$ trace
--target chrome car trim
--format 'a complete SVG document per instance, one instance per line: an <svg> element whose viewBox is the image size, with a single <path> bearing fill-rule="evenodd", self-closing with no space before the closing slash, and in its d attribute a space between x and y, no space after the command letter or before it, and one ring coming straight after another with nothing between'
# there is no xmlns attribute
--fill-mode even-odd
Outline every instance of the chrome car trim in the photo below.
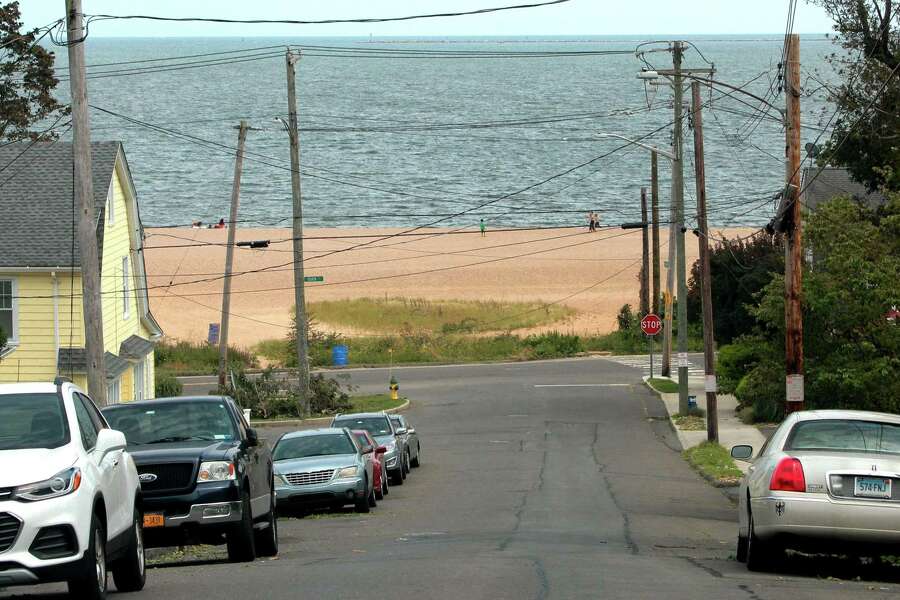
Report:
<svg viewBox="0 0 900 600"><path fill-rule="evenodd" d="M241 501L229 502L198 504L192 505L188 514L176 516L165 516L165 527L176 527L186 523L234 522L242 519L243 505ZM204 516L204 510L209 509L220 509L223 507L229 507L229 513L221 515Z"/></svg>
<svg viewBox="0 0 900 600"><path fill-rule="evenodd" d="M314 471L302 472L282 473L281 476L287 481L289 485L296 487L308 485L316 485L328 482L333 478L336 469L324 469Z"/></svg>

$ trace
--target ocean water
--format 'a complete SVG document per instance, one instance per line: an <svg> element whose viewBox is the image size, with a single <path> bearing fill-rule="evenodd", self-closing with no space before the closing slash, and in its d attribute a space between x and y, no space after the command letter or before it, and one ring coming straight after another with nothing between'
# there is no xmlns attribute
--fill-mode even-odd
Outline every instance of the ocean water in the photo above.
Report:
<svg viewBox="0 0 900 600"><path fill-rule="evenodd" d="M654 132L645 142L667 147L671 140L672 96L670 88L647 87L635 76L644 64L633 55L427 59L318 56L307 48L297 67L304 216L306 226L421 226L441 220L440 225L469 226L484 218L488 226L545 226L583 223L586 210L598 210L606 224L639 219L640 187L650 184L649 152L634 146L617 151L623 142L598 135L602 132L638 137ZM92 65L256 48L283 44L435 50L525 52L635 49L639 38L589 38L365 39L353 38L89 38L86 48L90 104L170 131L156 130L92 109L93 140L123 140L147 226L227 219L239 119L247 119L255 130L248 134L241 192L241 226L289 225L291 206L288 135L276 119L287 115L285 60L279 49L259 51L256 60L196 68L104 76L104 72L168 64ZM715 225L761 225L771 217L775 205L770 196L784 184L783 127L774 119L753 120L759 104L749 97L704 91L704 99L713 101L704 114L709 221ZM702 67L714 62L716 79L741 86L762 97L773 84L781 54L781 35L736 37L703 36L688 38L697 48L686 53L685 66ZM819 80L834 79L823 57L835 48L823 35L802 37L804 143L828 137L819 129L831 114ZM691 131L685 130L687 220L695 218ZM668 204L669 163L660 158L662 205ZM671 54L660 52L644 55L655 68L671 68ZM65 49L56 48L58 67L66 67ZM68 81L61 81L59 96L67 98ZM784 105L783 93L772 102Z"/></svg>

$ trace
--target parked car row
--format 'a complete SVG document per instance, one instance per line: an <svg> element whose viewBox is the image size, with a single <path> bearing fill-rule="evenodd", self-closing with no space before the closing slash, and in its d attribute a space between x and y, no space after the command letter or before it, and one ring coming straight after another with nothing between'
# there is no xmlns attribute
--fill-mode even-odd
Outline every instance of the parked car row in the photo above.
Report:
<svg viewBox="0 0 900 600"><path fill-rule="evenodd" d="M273 450L275 495L279 509L297 509L321 506L337 508L352 504L357 512L366 513L388 494L391 485L402 485L411 469L420 465L420 443L416 432L403 416L383 413L337 414L329 428L299 431L284 434L277 442Z"/></svg>

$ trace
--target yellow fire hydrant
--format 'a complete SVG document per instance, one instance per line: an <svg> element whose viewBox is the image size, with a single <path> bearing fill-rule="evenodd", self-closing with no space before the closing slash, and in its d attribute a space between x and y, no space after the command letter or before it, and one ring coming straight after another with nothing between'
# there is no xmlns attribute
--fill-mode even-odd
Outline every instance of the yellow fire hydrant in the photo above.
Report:
<svg viewBox="0 0 900 600"><path fill-rule="evenodd" d="M399 394L399 386L395 378L392 377L390 381L389 387L390 391L390 396L392 400L398 400Z"/></svg>

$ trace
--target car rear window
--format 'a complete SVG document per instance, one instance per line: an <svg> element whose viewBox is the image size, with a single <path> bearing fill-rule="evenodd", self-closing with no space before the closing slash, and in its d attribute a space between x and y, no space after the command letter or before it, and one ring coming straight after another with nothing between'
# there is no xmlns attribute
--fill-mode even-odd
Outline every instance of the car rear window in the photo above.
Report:
<svg viewBox="0 0 900 600"><path fill-rule="evenodd" d="M159 443L195 441L232 441L238 438L233 418L224 402L199 402L185 401L181 402L140 403L129 405L118 405L104 409L103 413L112 428L123 432L129 445L141 445Z"/></svg>
<svg viewBox="0 0 900 600"><path fill-rule="evenodd" d="M393 431L387 417L361 417L359 418L346 418L336 419L332 426L335 427L345 427L352 430L366 430L374 437L379 436L392 435Z"/></svg>
<svg viewBox="0 0 900 600"><path fill-rule="evenodd" d="M324 435L311 435L281 439L276 445L273 451L273 460L278 461L322 456L352 454L356 453L356 448L348 437L343 434L326 434Z"/></svg>
<svg viewBox="0 0 900 600"><path fill-rule="evenodd" d="M900 454L900 425L870 421L832 419L834 420L801 421L797 424L791 433L785 446L785 450L818 450L875 453Z"/></svg>
<svg viewBox="0 0 900 600"><path fill-rule="evenodd" d="M70 442L69 429L62 400L59 395L51 393L39 394L5 394L0 397L0 450L16 450L60 447Z"/></svg>

